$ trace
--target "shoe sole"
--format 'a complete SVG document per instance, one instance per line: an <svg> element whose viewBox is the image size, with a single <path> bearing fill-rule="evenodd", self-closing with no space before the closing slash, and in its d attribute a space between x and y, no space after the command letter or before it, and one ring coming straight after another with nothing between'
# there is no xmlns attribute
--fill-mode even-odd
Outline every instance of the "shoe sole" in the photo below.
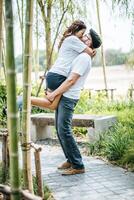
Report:
<svg viewBox="0 0 134 200"><path fill-rule="evenodd" d="M70 167L66 168L56 168L59 170L66 170L72 168Z"/></svg>
<svg viewBox="0 0 134 200"><path fill-rule="evenodd" d="M71 173L62 173L62 176L66 176L73 175L82 174L86 172L84 170L83 172Z"/></svg>

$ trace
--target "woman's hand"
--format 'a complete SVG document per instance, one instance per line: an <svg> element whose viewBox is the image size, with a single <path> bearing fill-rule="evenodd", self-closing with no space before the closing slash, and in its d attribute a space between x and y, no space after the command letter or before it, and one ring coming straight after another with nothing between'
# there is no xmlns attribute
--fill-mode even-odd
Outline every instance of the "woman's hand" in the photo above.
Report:
<svg viewBox="0 0 134 200"><path fill-rule="evenodd" d="M92 57L93 58L96 54L96 50L94 48L93 50L91 58Z"/></svg>

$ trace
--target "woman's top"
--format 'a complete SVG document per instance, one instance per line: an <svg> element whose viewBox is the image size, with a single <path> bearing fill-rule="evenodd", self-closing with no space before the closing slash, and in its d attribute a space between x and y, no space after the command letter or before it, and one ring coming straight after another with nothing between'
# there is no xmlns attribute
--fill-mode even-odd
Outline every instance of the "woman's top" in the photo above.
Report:
<svg viewBox="0 0 134 200"><path fill-rule="evenodd" d="M51 72L56 73L64 76L67 77L70 70L71 64L74 59L82 52L86 49L87 46L77 37L73 35L66 38L65 39L62 44L59 51L58 56L58 57L55 62L51 69L48 71Z"/></svg>

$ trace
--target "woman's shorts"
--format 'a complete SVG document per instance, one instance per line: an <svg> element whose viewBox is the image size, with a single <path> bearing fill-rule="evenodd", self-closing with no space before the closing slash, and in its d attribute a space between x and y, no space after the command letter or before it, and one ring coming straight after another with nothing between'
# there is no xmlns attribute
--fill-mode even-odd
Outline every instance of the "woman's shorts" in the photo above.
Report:
<svg viewBox="0 0 134 200"><path fill-rule="evenodd" d="M46 89L48 89L52 90L52 91L56 89L65 81L67 77L64 76L56 73L50 72L48 72L46 78Z"/></svg>

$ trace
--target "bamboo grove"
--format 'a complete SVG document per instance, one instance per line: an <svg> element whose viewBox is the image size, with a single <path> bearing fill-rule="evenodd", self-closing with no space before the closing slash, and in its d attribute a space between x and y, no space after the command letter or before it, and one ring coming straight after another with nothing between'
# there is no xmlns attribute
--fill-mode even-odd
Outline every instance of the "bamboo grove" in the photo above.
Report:
<svg viewBox="0 0 134 200"><path fill-rule="evenodd" d="M33 41L32 37L33 33L33 21L36 20L36 40L35 71L38 71L39 67L39 17L41 16L42 20L44 39L44 44L43 44L45 51L44 56L45 54L45 72L49 69L53 62L54 58L56 54L54 50L56 45L57 39L61 32L61 30L63 31L68 23L78 16L81 17L80 12L86 18L84 15L87 0L83 0L83 6L81 10L80 6L81 2L80 0L45 0L0 0L0 78L1 80L2 67L4 67L5 65L4 72L6 71L5 75L7 92L7 115L9 139L9 144L10 168L9 172L10 176L11 196L11 200L19 200L22 192L20 188L19 165L19 158L18 147L19 143L18 130L18 122L17 97L16 86L17 88L16 79L16 71L14 49L15 38L14 37L15 23L15 19L14 15L15 8L14 3L16 3L17 11L17 15L19 19L20 28L21 36L22 60L23 76L23 96L22 119L22 132L21 145L23 165L23 188L28 190L33 194L33 187L31 159L31 150L30 127L31 101L30 103L31 89L31 76L33 61ZM95 3L96 7L96 11L98 23L98 29L101 36L103 35L101 27L100 13L100 9L99 4L102 0L96 0ZM108 88L105 69L105 58L103 46L101 47L102 61L103 70L104 78L104 84L106 89ZM132 1L121 1L112 0L113 4L116 5L118 4L124 8L130 8L132 4ZM76 12L79 15L75 15ZM134 17L134 13L132 12L132 13ZM38 96L39 91L37 91Z"/></svg>

